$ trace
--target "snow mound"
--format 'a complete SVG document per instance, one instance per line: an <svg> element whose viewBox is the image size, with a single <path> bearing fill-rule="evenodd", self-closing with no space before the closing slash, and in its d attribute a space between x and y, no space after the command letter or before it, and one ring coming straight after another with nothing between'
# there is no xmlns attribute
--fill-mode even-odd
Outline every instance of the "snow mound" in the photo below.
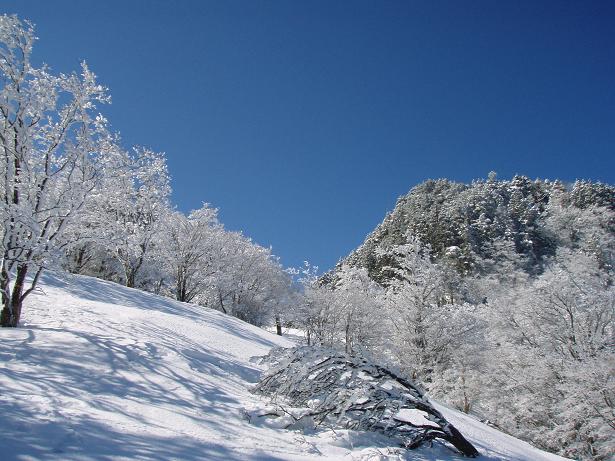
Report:
<svg viewBox="0 0 615 461"><path fill-rule="evenodd" d="M450 460L463 459L445 447L436 445L407 453L384 436L349 430L339 430L310 435L298 430L287 430L251 423L249 414L269 404L249 391L262 375L263 367L253 358L265 355L274 347L290 347L291 342L218 312L87 277L58 274L44 277L40 288L26 300L21 329L0 329L0 456L2 460L307 460L315 459L414 460ZM452 410L436 405L440 412L478 448L484 459L518 461L554 461L562 458L542 452Z"/></svg>

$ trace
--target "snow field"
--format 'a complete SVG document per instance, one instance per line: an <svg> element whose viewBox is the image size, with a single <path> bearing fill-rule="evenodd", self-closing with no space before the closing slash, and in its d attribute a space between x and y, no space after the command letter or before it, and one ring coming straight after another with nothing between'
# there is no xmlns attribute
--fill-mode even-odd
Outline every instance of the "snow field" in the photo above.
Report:
<svg viewBox="0 0 615 461"><path fill-rule="evenodd" d="M40 288L27 299L21 329L0 329L0 460L303 460L320 459L361 460L445 460L462 459L440 444L409 453L388 445L388 440L378 435L339 430L311 434L281 429L274 424L253 424L246 415L255 408L265 408L271 403L250 393L250 388L258 379L262 369L254 358L266 354L273 346L292 346L292 342L215 311L157 296L96 279L61 274L45 276ZM443 413L489 460L532 461L554 461L562 458L542 452L452 410L441 407Z"/></svg>

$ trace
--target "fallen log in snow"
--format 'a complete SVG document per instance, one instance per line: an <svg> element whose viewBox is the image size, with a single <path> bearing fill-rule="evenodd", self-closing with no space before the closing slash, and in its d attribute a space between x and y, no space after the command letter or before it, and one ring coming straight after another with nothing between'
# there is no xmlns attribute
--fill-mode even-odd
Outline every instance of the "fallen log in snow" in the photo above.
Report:
<svg viewBox="0 0 615 461"><path fill-rule="evenodd" d="M290 349L275 349L265 358L272 365L253 392L273 397L283 397L294 410L293 419L313 420L316 426L327 426L379 432L398 440L401 446L412 449L435 439L440 439L449 443L465 456L474 457L480 455L473 445L430 404L418 387L408 380L383 367L371 363L363 357L346 354L330 349L306 346ZM304 409L299 413L295 410L299 407Z"/></svg>

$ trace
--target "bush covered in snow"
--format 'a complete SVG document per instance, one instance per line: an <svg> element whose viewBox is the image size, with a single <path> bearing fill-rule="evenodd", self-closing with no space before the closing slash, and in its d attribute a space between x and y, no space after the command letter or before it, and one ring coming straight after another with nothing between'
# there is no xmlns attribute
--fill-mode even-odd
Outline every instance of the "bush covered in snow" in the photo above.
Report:
<svg viewBox="0 0 615 461"><path fill-rule="evenodd" d="M275 349L265 358L272 366L253 391L257 393L274 397L283 397L290 407L302 407L304 411L293 415L293 419L311 419L316 426L328 426L379 432L397 439L401 445L407 448L416 448L429 441L440 439L450 443L465 456L476 457L479 453L429 402L414 384L383 367L371 363L363 357L341 353L332 349L305 346L292 349Z"/></svg>

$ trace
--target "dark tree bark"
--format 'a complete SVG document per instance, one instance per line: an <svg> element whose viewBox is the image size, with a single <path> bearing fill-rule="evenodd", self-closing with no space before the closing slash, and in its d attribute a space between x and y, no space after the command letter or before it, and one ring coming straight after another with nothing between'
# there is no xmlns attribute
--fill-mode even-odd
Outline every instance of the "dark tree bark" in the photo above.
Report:
<svg viewBox="0 0 615 461"><path fill-rule="evenodd" d="M21 265L17 268L15 281L12 289L10 292L4 291L3 296L3 308L0 317L0 326L5 327L17 327L20 320L24 295L23 294L25 281L28 270L28 265ZM3 285L8 285L8 274L3 274ZM2 286L3 289L8 290L8 286Z"/></svg>

